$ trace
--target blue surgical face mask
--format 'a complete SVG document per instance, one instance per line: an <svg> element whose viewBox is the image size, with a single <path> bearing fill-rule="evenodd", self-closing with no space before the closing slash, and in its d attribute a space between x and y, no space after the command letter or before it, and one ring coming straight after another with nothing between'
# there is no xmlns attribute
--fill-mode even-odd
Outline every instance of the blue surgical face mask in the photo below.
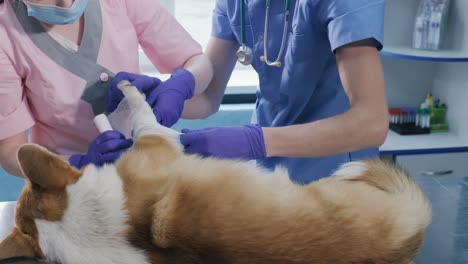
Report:
<svg viewBox="0 0 468 264"><path fill-rule="evenodd" d="M88 2L88 0L75 0L73 4L68 8L59 7L54 5L50 5L36 4L25 0L23 1L27 7L28 15L37 19L47 24L58 25L62 25L71 24L78 20L81 17L85 10Z"/></svg>

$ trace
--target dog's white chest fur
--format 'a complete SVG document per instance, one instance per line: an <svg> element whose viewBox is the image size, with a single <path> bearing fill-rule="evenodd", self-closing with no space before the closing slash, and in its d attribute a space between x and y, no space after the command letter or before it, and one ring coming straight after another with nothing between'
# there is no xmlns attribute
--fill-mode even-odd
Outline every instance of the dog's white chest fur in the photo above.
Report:
<svg viewBox="0 0 468 264"><path fill-rule="evenodd" d="M68 207L65 212L63 220L59 222L52 222L41 220L35 220L39 234L39 245L49 260L58 262L63 264L74 263L100 264L149 263L144 252L130 245L124 236L124 232L127 228L127 214L124 208L125 198L122 182L114 166L107 166L99 170L90 165L76 184L67 187L68 201Z"/></svg>

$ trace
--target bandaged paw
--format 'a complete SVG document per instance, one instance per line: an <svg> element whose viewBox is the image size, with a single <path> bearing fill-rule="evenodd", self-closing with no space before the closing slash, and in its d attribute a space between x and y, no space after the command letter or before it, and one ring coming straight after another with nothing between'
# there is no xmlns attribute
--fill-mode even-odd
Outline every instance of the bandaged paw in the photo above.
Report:
<svg viewBox="0 0 468 264"><path fill-rule="evenodd" d="M177 131L163 126L158 123L151 108L147 103L145 99L145 95L141 93L138 89L129 82L124 80L118 84L118 88L121 90L125 97L121 104L127 104L127 117L125 117L129 122L128 124L132 131L132 138L135 140L144 135L161 135L171 139L180 147L179 139L180 133ZM119 106L116 111L119 111Z"/></svg>

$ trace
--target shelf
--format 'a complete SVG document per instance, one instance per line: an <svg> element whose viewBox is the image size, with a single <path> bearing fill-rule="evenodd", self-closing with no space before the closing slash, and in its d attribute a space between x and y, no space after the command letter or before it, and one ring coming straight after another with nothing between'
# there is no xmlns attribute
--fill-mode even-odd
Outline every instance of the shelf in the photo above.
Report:
<svg viewBox="0 0 468 264"><path fill-rule="evenodd" d="M468 62L468 53L460 51L449 50L431 51L414 49L410 47L404 46L391 46L385 46L383 50L380 53L385 56L395 57L407 59L418 60L430 61L451 62Z"/></svg>
<svg viewBox="0 0 468 264"><path fill-rule="evenodd" d="M397 153L402 154L423 153L446 152L451 150L462 151L468 151L468 141L465 139L451 133L438 133L422 135L408 135L402 136L390 130L388 133L385 143L380 147L380 151L384 154L395 154Z"/></svg>

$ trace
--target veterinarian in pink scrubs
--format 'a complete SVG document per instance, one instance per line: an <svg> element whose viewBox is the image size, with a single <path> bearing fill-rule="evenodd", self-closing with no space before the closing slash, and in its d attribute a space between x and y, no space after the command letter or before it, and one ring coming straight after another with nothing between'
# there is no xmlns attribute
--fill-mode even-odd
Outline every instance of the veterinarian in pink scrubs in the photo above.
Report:
<svg viewBox="0 0 468 264"><path fill-rule="evenodd" d="M70 160L73 165L80 167L88 163L101 164L114 161L132 142L116 131L110 131L100 134L93 122L93 116L105 110L108 88L114 77L114 73L121 71L140 72L138 55L139 44L161 73L174 73L168 81L162 83L161 93L172 93L179 90L187 99L196 94L202 93L212 78L211 65L201 48L163 7L158 0L0 0L0 165L10 173L16 175L22 174L17 166L15 153L18 146L28 141L39 144ZM29 141L26 132L30 128Z"/></svg>

